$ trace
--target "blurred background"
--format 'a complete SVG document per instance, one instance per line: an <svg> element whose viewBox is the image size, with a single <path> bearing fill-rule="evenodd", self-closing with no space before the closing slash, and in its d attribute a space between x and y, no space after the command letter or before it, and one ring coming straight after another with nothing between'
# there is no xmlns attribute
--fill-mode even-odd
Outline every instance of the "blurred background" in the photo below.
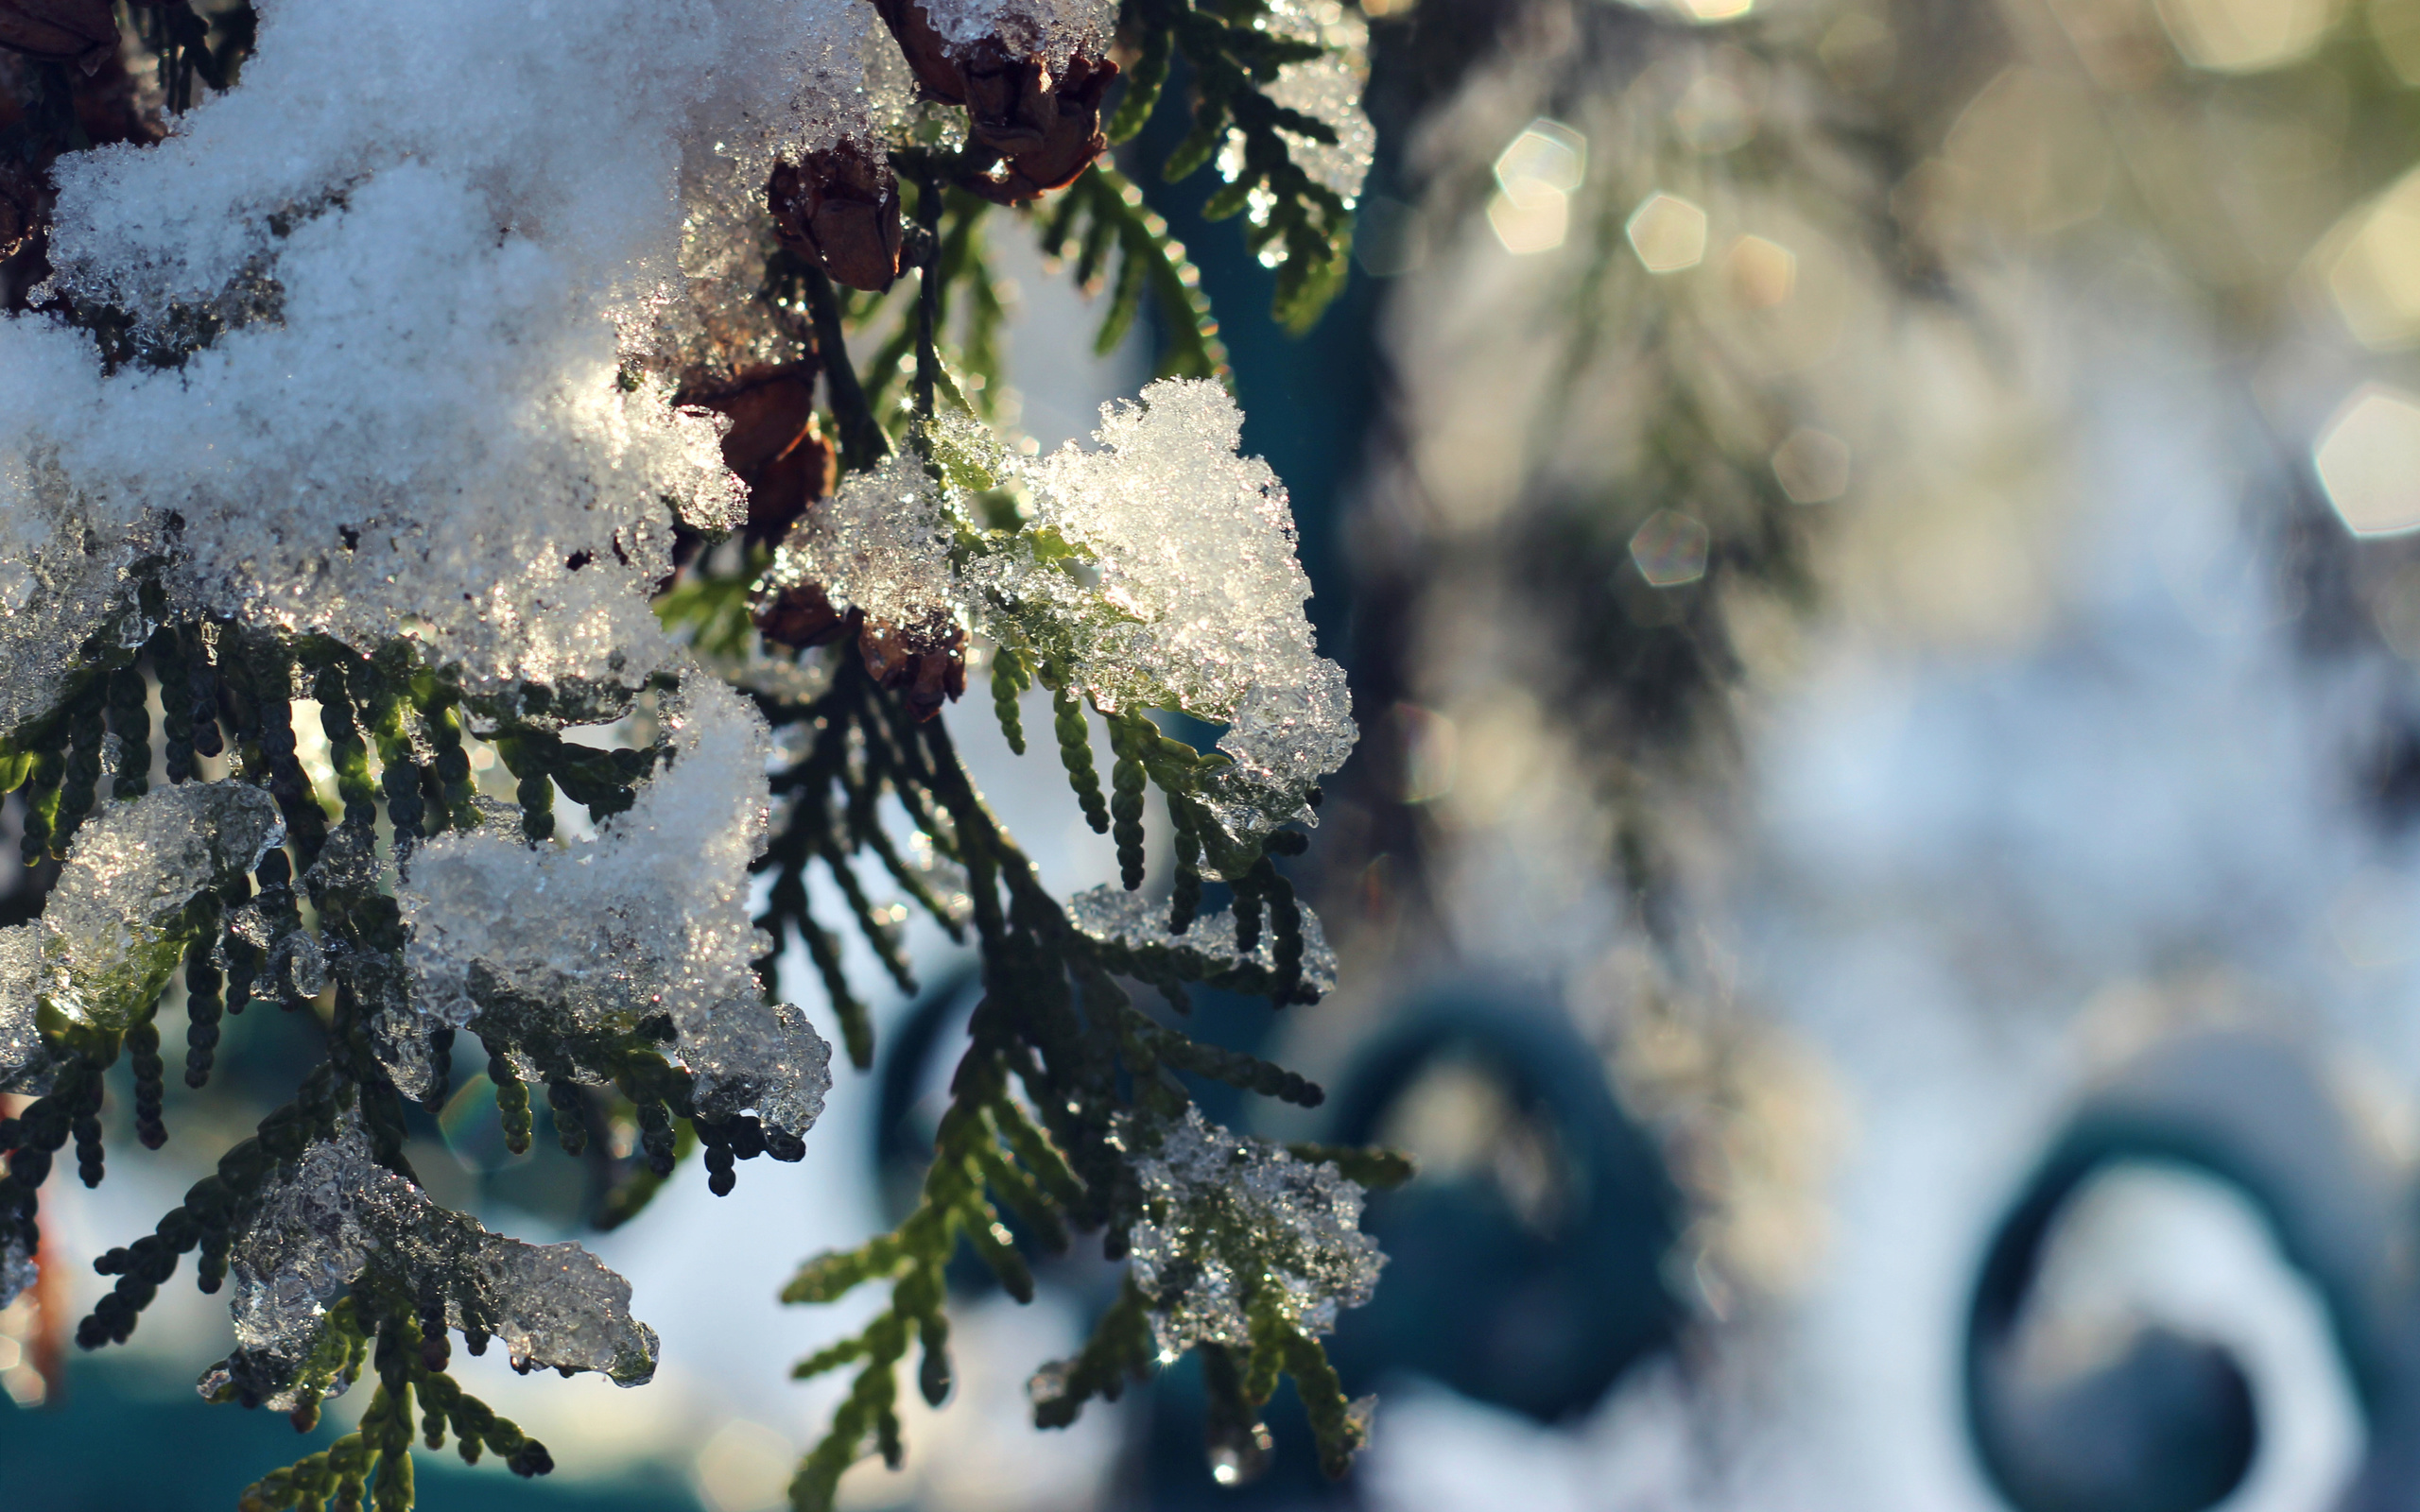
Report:
<svg viewBox="0 0 2420 1512"><path fill-rule="evenodd" d="M1373 1447L1350 1484L1322 1482L1287 1401L1267 1473L1231 1487L1204 1469L1199 1391L1184 1367L1059 1435L1027 1425L1026 1377L1077 1342L1113 1284L1097 1263L1062 1263L1023 1309L965 1278L957 1400L910 1417L907 1469L852 1472L849 1504L956 1512L1179 1508L2265 1512L2420 1505L2420 0L1363 0L1380 160L1360 205L1351 289L1308 338L1264 320L1271 277L1197 211L1208 186L1154 191L1219 307L1248 433L1290 486L1323 649L1349 667L1364 737L1295 873L1344 958L1339 993L1285 1016L1203 995L1198 1024L1322 1080L1323 1108L1211 1108L1258 1133L1401 1144L1424 1176L1369 1210L1392 1260L1375 1303L1344 1318L1336 1351L1350 1389L1383 1393ZM527 1239L579 1237L627 1276L666 1349L653 1386L514 1379L495 1358L465 1362L475 1388L552 1447L548 1482L432 1467L424 1506L751 1511L772 1507L838 1387L789 1383L786 1366L857 1317L772 1302L798 1258L884 1228L902 1211L965 1012L964 963L925 934L920 995L889 1003L876 1074L841 1078L803 1165L749 1168L731 1200L681 1179L638 1222L600 1236L579 1165L504 1152L475 1082L410 1153L442 1196ZM201 1405L190 1380L227 1349L224 1307L173 1286L127 1348L48 1370L36 1297L0 1315L0 1452L13 1506L217 1508L297 1447L283 1420ZM1022 429L1052 448L1150 374L1150 335L1096 358L1080 294L1009 235ZM141 1232L250 1117L170 1088L168 1150L44 1199L60 1253L85 1257ZM1115 873L1051 767L1011 758L978 710L955 723L985 790L1062 890ZM272 1019L232 1020L221 1073L266 1102L289 1082ZM74 1317L102 1283L73 1262L49 1267L42 1303ZM22 916L42 879L12 874L0 911Z"/></svg>

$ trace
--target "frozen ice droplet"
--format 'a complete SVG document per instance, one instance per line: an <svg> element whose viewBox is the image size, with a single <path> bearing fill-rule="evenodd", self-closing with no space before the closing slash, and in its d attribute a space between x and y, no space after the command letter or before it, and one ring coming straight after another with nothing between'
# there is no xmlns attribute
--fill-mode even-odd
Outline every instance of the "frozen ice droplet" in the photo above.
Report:
<svg viewBox="0 0 2420 1512"><path fill-rule="evenodd" d="M0 929L0 1090L36 1096L49 1092L55 1064L38 1031L40 969L39 926L30 923Z"/></svg>
<svg viewBox="0 0 2420 1512"><path fill-rule="evenodd" d="M1239 948L1233 910L1224 908L1195 918L1182 936L1168 930L1169 906L1107 884L1076 895L1069 903L1069 921L1095 942L1109 949L1103 963L1150 978L1171 968L1184 980L1203 980L1237 991L1266 991L1277 974L1273 930L1264 928L1251 952ZM1316 915L1306 906L1300 909L1304 940L1301 986L1322 996L1335 988L1338 961Z"/></svg>

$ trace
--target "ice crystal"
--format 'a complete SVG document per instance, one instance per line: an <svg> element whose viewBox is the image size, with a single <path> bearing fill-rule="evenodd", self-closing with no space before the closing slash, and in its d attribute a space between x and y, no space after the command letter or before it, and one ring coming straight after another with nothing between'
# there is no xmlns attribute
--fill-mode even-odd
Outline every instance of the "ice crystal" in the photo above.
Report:
<svg viewBox="0 0 2420 1512"><path fill-rule="evenodd" d="M1105 884L1073 897L1068 907L1071 920L1085 936L1120 953L1119 968L1149 975L1158 969L1173 968L1184 977L1218 978L1245 968L1274 975L1277 970L1272 932L1265 927L1252 951L1239 950L1233 912L1224 909L1195 918L1183 935L1169 932L1167 903L1150 902L1141 894ZM1301 909L1303 938L1302 985L1320 994L1334 990L1338 963L1314 913Z"/></svg>
<svg viewBox="0 0 2420 1512"><path fill-rule="evenodd" d="M767 582L776 589L807 582L822 588L834 610L861 609L869 621L904 627L951 621L959 615L949 552L950 535L940 489L914 454L902 451L873 470L852 476L834 497L815 503L783 543Z"/></svg>
<svg viewBox="0 0 2420 1512"><path fill-rule="evenodd" d="M268 848L284 839L284 825L273 799L257 787L227 782L158 787L133 800L105 804L78 831L40 920L39 991L66 1016L113 1030L125 1028L151 1004L185 949L184 911L199 894L256 865Z"/></svg>
<svg viewBox="0 0 2420 1512"><path fill-rule="evenodd" d="M1336 143L1324 143L1281 129L1295 163L1351 207L1357 200L1374 157L1376 131L1360 105L1367 79L1368 25L1357 10L1335 0L1271 0L1264 28L1288 41L1322 43L1326 50L1316 60L1286 64L1266 93L1274 103L1316 119L1337 133ZM1232 131L1218 163L1221 174L1232 182L1245 168L1245 145L1241 131ZM1264 222L1275 201L1263 190L1254 194L1250 210L1255 222Z"/></svg>
<svg viewBox="0 0 2420 1512"><path fill-rule="evenodd" d="M0 733L52 708L82 644L113 618L129 614L126 571L135 553L123 541L110 543L88 532L74 512L59 507L55 475L48 469L0 454ZM37 478L50 480L46 506L7 508L11 496L40 497L32 485Z"/></svg>
<svg viewBox="0 0 2420 1512"><path fill-rule="evenodd" d="M1024 471L1031 497L1030 539L1062 541L1081 555L1080 573L1029 553L999 552L979 559L970 571L998 603L1048 615L1046 650L1061 650L1075 680L1102 706L1173 704L1201 718L1231 726L1219 745L1236 764L1215 808L1236 833L1259 833L1288 818L1311 819L1303 794L1318 777L1341 765L1356 738L1342 669L1318 655L1303 607L1311 588L1295 556L1296 536L1286 490L1264 460L1240 455L1242 414L1223 388L1209 381L1171 379L1147 386L1138 402L1105 405L1096 451L1069 444Z"/></svg>
<svg viewBox="0 0 2420 1512"><path fill-rule="evenodd" d="M199 1383L205 1398L230 1394L290 1411L309 1395L340 1393L343 1380L312 1380L307 1369L326 1326L327 1309L338 1292L372 1269L415 1301L441 1297L449 1327L491 1334L504 1343L515 1367L600 1372L626 1387L645 1383L656 1369L657 1339L652 1330L630 1316L630 1284L575 1243L532 1246L490 1232L475 1220L439 1205L408 1179L376 1162L357 1123L349 1123L337 1139L316 1143L259 1195L230 1249L236 1350Z"/></svg>
<svg viewBox="0 0 2420 1512"><path fill-rule="evenodd" d="M1148 1132L1130 1119L1123 1135L1133 1145L1157 1136L1157 1147L1135 1150L1143 1215L1130 1228L1134 1280L1153 1301L1151 1321L1164 1360L1200 1344L1250 1345L1255 1318L1268 1318L1313 1338L1333 1330L1338 1311L1368 1301L1385 1259L1374 1239L1359 1231L1363 1192L1330 1164L1303 1161L1273 1143L1230 1132L1188 1106L1182 1120Z"/></svg>
<svg viewBox="0 0 2420 1512"><path fill-rule="evenodd" d="M0 929L0 1091L33 1095L47 1093L55 1064L38 1030L39 925L29 923Z"/></svg>
<svg viewBox="0 0 2420 1512"><path fill-rule="evenodd" d="M1055 70L1079 51L1097 57L1104 54L1116 20L1116 6L1109 0L908 0L926 12L938 33L950 43L963 45L986 37L997 37L1016 55L1043 58Z"/></svg>
<svg viewBox="0 0 2420 1512"><path fill-rule="evenodd" d="M439 837L418 850L398 898L413 935L406 953L416 1009L436 1022L461 1026L486 1012L525 1027L547 1024L629 1036L646 1017L668 1014L678 1035L674 1049L694 1076L700 1111L717 1118L752 1107L769 1125L802 1135L820 1114L829 1081L829 1048L795 1006L766 1004L750 961L764 951L749 907L747 868L766 840L769 736L756 710L711 677L691 675L666 713L671 765L640 789L633 807L604 821L594 840L532 850L516 835L490 828Z"/></svg>

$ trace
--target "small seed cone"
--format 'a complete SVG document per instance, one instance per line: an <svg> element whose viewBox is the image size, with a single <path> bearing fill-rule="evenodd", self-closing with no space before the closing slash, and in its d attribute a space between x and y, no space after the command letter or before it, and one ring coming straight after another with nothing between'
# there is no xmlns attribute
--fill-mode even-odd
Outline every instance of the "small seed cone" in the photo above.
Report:
<svg viewBox="0 0 2420 1512"><path fill-rule="evenodd" d="M844 141L829 150L807 154L800 163L778 163L768 184L768 202L783 245L818 264L828 276L846 286L873 291L887 290L899 275L902 242L899 192L895 178L887 163L856 142Z"/></svg>

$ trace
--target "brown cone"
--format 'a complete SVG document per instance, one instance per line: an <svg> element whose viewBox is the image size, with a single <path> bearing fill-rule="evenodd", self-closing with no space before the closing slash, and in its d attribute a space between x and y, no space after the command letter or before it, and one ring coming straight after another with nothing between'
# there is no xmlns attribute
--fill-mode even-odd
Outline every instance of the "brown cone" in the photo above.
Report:
<svg viewBox="0 0 2420 1512"><path fill-rule="evenodd" d="M882 622L861 623L858 634L859 652L869 676L885 688L904 690L908 709L919 721L934 717L946 701L961 696L965 687L965 629L952 620L941 619L906 630Z"/></svg>
<svg viewBox="0 0 2420 1512"><path fill-rule="evenodd" d="M777 233L785 246L814 261L835 281L850 287L876 291L888 289L899 274L902 239L899 192L889 163L855 142L843 141L832 149L808 154L801 163L777 163L768 185L768 200Z"/></svg>
<svg viewBox="0 0 2420 1512"><path fill-rule="evenodd" d="M821 586L803 583L783 589L757 602L753 617L760 633L769 642L801 649L854 637L866 672L882 688L903 690L909 711L920 721L933 717L946 702L961 696L966 687L966 630L953 620L941 616L907 630L884 621L869 622L861 610L852 608L844 614L835 610Z"/></svg>
<svg viewBox="0 0 2420 1512"><path fill-rule="evenodd" d="M767 641L798 649L827 644L851 631L857 611L852 611L852 620L847 621L834 609L821 587L811 583L785 588L757 603L753 615L757 628Z"/></svg>
<svg viewBox="0 0 2420 1512"><path fill-rule="evenodd" d="M965 105L975 143L1005 161L1001 167L964 180L966 188L1002 204L1023 203L1068 183L1107 146L1099 127L1099 104L1119 70L1114 61L1079 55L1055 77L1039 59L1020 55L998 37L986 37L955 51L939 34L919 0L876 0L876 5L925 93L945 103Z"/></svg>
<svg viewBox="0 0 2420 1512"><path fill-rule="evenodd" d="M818 425L814 409L815 366L811 361L745 368L729 383L711 388L684 386L677 402L724 414L733 421L721 443L723 461L751 489L745 538L767 545L780 541L814 500L829 495L836 481L836 455Z"/></svg>
<svg viewBox="0 0 2420 1512"><path fill-rule="evenodd" d="M1101 98L1118 72L1115 63L1078 55L1053 86L1017 106L1020 119L1040 118L1046 122L1034 146L1005 156L1007 161L988 173L969 176L961 181L972 191L1003 205L1023 203L1067 185L1108 146L1098 120Z"/></svg>

